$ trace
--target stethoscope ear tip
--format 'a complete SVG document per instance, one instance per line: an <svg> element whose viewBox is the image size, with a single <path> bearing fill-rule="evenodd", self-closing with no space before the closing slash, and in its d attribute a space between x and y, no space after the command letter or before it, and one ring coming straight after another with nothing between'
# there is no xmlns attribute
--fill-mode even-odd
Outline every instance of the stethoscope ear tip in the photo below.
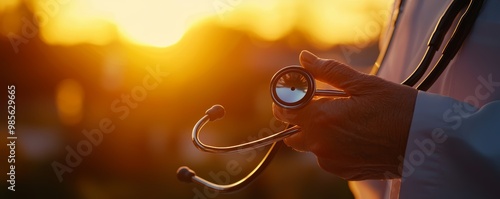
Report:
<svg viewBox="0 0 500 199"><path fill-rule="evenodd" d="M205 112L205 114L209 116L210 121L214 121L223 118L225 114L225 110L223 106L218 104L216 105L214 105Z"/></svg>
<svg viewBox="0 0 500 199"><path fill-rule="evenodd" d="M186 183L191 183L192 181L192 177L196 175L194 171L185 166L181 166L183 167L179 167L177 171L177 176L178 180L179 180Z"/></svg>

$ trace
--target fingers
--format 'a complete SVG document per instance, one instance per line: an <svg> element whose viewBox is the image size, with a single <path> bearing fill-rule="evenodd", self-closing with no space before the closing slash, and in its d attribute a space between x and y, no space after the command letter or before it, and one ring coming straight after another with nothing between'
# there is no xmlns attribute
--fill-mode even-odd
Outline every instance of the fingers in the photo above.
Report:
<svg viewBox="0 0 500 199"><path fill-rule="evenodd" d="M300 109L289 109L283 108L273 103L273 113L276 118L281 121L292 124L298 125L302 127L308 127L310 120L305 118L310 114L310 110L307 107L309 106L304 107ZM291 147L296 150L301 152L310 151L307 141L306 134L303 130L299 132L294 134L289 137L285 138L284 141L287 146Z"/></svg>
<svg viewBox="0 0 500 199"><path fill-rule="evenodd" d="M305 133L301 131L288 137L284 139L285 144L290 147L297 151L302 152L310 151L310 147L309 149L307 142L306 144L306 135Z"/></svg>
<svg viewBox="0 0 500 199"><path fill-rule="evenodd" d="M328 120L329 114L335 114L332 110L343 110L345 105L345 100L340 99L326 98L322 98L318 99L314 99L302 108L298 109L289 109L281 107L273 103L272 108L274 116L280 121L304 127L310 126L311 123L322 123L318 121Z"/></svg>
<svg viewBox="0 0 500 199"><path fill-rule="evenodd" d="M364 85L363 81L368 75L362 73L357 71L351 67L335 60L331 59L324 59L320 58L313 54L305 50L300 53L300 59L301 65L309 71L316 79L329 84L345 91L350 94L354 94L358 91L360 86Z"/></svg>
<svg viewBox="0 0 500 199"><path fill-rule="evenodd" d="M272 105L273 115L279 120L283 122L284 122L301 126L307 121L309 121L304 118L304 115L308 114L309 110L305 107L300 109L289 109L283 108L273 103Z"/></svg>
<svg viewBox="0 0 500 199"><path fill-rule="evenodd" d="M331 117L328 113L330 109L326 107L326 103L332 101L325 98L316 100L300 109L289 109L283 108L273 103L273 113L276 118L281 121L288 123L297 125L301 127L301 131L289 137L284 140L288 146L293 148L298 151L313 151L315 144L317 141L315 134L315 128L317 128L331 122Z"/></svg>
<svg viewBox="0 0 500 199"><path fill-rule="evenodd" d="M297 117L300 115L300 110L293 110L282 108L273 103L273 113L276 118L281 121L292 124L296 124L300 126L301 126L303 120ZM299 132L292 135L291 136L284 139L283 140L287 146L291 147L296 150L302 152L308 151L310 147L307 147L305 135L303 131L299 131Z"/></svg>

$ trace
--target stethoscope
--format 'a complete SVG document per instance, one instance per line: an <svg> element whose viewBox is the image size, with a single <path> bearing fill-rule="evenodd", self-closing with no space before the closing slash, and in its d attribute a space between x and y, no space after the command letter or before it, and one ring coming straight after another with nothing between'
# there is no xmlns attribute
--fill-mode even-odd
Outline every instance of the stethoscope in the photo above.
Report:
<svg viewBox="0 0 500 199"><path fill-rule="evenodd" d="M426 91L431 87L457 53L465 39L471 30L483 4L483 0L454 0L450 4L445 12L441 17L436 27L429 40L426 52L419 64L413 72L402 84L412 87L421 80L432 60L436 51L440 48L446 34L452 25L455 19L464 8L466 8L450 38L443 50L441 56L429 73L420 83L416 88L419 90ZM252 150L261 147L271 145L267 153L258 165L245 177L238 181L231 184L221 185L210 182L196 175L194 171L185 166L181 167L177 170L177 176L180 181L187 182L194 182L211 189L222 192L230 192L238 190L244 187L254 180L267 166L279 149L283 144L283 139L291 135L300 131L300 126L288 125L286 129L272 135L253 141L237 145L220 147L204 144L199 138L200 131L208 122L220 119L224 116L225 112L224 108L220 105L215 105L206 111L205 115L197 122L192 131L192 139L195 146L202 151L214 153L242 152ZM328 90L316 89L315 80L313 76L306 70L299 66L288 66L275 73L270 82L270 91L272 99L275 104L284 108L293 109L298 109L303 107L316 96L331 96L344 97L348 95L340 90ZM376 66L379 66L381 61L385 55L385 52L381 52L382 59L377 60ZM399 1L398 7L401 9L403 2ZM396 16L392 26L394 27L397 22Z"/></svg>

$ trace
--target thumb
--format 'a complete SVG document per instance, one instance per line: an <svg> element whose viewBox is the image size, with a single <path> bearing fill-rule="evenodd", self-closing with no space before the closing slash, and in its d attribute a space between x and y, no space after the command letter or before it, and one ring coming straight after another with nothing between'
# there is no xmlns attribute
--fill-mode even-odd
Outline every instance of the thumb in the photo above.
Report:
<svg viewBox="0 0 500 199"><path fill-rule="evenodd" d="M364 84L368 83L364 80L370 76L360 72L347 65L332 59L324 59L320 58L308 51L305 50L300 53L300 61L302 66L313 75L315 79L329 84L333 86L343 90L349 94L355 94L361 88L366 88Z"/></svg>

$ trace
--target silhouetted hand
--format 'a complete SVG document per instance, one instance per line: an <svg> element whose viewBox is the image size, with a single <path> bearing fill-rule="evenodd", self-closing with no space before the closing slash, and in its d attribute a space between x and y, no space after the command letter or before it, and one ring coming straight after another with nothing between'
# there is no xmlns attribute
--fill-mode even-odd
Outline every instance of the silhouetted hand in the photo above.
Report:
<svg viewBox="0 0 500 199"><path fill-rule="evenodd" d="M285 139L287 145L299 151L311 151L317 156L320 167L327 171L349 180L382 179L386 177L387 172L401 176L402 163L400 158L404 156L409 128L411 124L413 112L417 94L417 89L387 81L378 77L361 73L346 65L333 60L319 58L307 51L303 51L300 55L300 64L318 80L329 84L346 92L350 97L333 97L316 98L303 108L297 110L285 109L273 104L273 111L276 118L282 121L300 126L302 131Z"/></svg>

